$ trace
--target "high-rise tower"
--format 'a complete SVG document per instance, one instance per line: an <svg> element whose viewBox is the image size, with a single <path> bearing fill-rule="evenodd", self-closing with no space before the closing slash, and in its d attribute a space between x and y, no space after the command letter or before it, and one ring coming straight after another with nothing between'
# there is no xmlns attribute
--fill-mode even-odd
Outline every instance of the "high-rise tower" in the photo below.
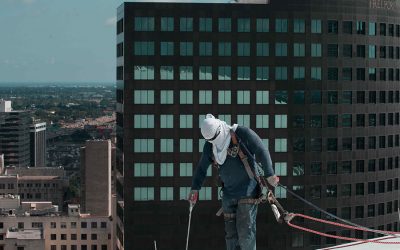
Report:
<svg viewBox="0 0 400 250"><path fill-rule="evenodd" d="M117 233L120 249L153 249L154 239L166 249L183 249L185 243L188 208L185 199L191 185L191 178L204 144L199 129L199 123L208 112L230 123L236 123L250 127L258 133L271 153L275 170L283 185L328 211L353 222L377 229L398 230L397 210L399 206L400 88L400 8L396 1L356 0L320 1L316 0L238 1L222 4L164 3L125 3L117 9L117 194ZM219 189L212 183L217 172L210 168L209 176L200 192L200 201L194 210L190 249L224 249L223 219L213 216L219 207ZM340 242L276 225L268 207L259 206L257 249L314 249L318 246L327 246ZM288 210L318 217L324 216L288 194L285 189L277 188L274 192ZM372 233L356 232L306 223L308 227L333 234L363 238L374 237Z"/></svg>

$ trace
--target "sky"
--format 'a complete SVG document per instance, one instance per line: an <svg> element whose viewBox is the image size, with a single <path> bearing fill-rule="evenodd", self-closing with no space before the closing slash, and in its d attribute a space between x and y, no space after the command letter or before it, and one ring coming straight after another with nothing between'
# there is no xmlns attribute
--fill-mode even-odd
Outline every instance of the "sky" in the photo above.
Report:
<svg viewBox="0 0 400 250"><path fill-rule="evenodd" d="M115 82L115 48L116 34L115 36L116 8L124 1L118 0L0 0L0 82L33 82L38 83L43 82ZM173 2L227 2L227 0L201 0L183 1L177 0ZM159 0L156 2L168 2L165 0ZM141 2L153 2L145 0Z"/></svg>

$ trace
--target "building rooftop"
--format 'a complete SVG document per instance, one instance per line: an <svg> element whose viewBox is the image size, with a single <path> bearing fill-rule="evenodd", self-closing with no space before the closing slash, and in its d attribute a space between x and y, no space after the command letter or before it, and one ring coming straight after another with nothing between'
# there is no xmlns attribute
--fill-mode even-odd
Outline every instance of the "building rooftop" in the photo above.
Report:
<svg viewBox="0 0 400 250"><path fill-rule="evenodd" d="M58 179L61 177L57 176L18 176L18 180L49 180Z"/></svg>
<svg viewBox="0 0 400 250"><path fill-rule="evenodd" d="M7 232L6 237L7 239L11 239L26 240L43 239L43 235L41 230L39 229L31 229L19 230L15 228L10 228Z"/></svg>
<svg viewBox="0 0 400 250"><path fill-rule="evenodd" d="M357 242L349 243L331 247L319 249L322 250L329 250L333 249L348 250L384 250L396 250L400 249L400 234L397 234L398 237L390 236L381 237L375 239L386 243L377 243ZM394 243L398 241L398 244Z"/></svg>

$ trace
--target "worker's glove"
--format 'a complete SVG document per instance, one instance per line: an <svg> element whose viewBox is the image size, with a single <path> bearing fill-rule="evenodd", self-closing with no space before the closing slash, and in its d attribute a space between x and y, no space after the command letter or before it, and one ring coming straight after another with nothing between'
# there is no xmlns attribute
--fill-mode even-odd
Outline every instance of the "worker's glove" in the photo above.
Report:
<svg viewBox="0 0 400 250"><path fill-rule="evenodd" d="M188 200L190 204L190 205L194 206L196 203L198 199L198 190L191 190L188 195L187 201Z"/></svg>
<svg viewBox="0 0 400 250"><path fill-rule="evenodd" d="M279 177L275 175L268 177L267 180L270 185L274 187L277 187L279 182Z"/></svg>

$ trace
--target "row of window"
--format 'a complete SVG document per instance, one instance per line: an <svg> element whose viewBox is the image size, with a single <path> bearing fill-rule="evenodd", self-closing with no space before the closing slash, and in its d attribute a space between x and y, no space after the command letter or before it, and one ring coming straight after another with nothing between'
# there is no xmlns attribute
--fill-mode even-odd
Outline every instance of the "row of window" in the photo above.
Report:
<svg viewBox="0 0 400 250"><path fill-rule="evenodd" d="M293 152L307 152L305 151L317 152L328 151L326 152L343 151L359 150L372 149L380 149L398 147L400 146L400 142L399 135L390 135L386 136L380 136L358 137L354 138L350 137L345 137L341 138L341 146L337 137L330 138L310 138L306 144L306 138L302 137L297 137L293 138L292 143L292 148Z"/></svg>
<svg viewBox="0 0 400 250"><path fill-rule="evenodd" d="M98 222L89 222L91 223L85 222L81 222L80 224L80 228L89 228L88 225L90 225L90 229L91 227L93 229L98 228ZM67 223L65 222L60 222L59 227L59 228L64 229L66 229L67 227ZM70 222L70 226L69 228L77 228L77 222ZM100 228L107 228L107 222L100 222ZM57 228L57 222L50 222L50 227L53 228Z"/></svg>
<svg viewBox="0 0 400 250"><path fill-rule="evenodd" d="M239 18L235 19L229 18L219 18L214 20L210 17L200 17L197 24L197 19L190 17L179 17L178 22L175 26L175 17L161 17L158 24L155 23L156 19L153 17L135 17L134 22L134 31L152 31L171 32L176 30L182 32L191 32L195 31L204 32L211 32L215 31L222 32L237 32L241 33L254 32L270 32L270 18L258 18L254 19L248 18ZM377 31L377 22L367 22L360 20L355 21L342 21L342 34L354 34L375 36L378 34L382 36L400 36L400 25L383 23L379 23L379 34ZM305 19L297 18L290 20L283 18L275 18L273 26L276 33L287 33L290 28L293 33L306 33L306 28L310 27L310 33L317 34L323 33L322 24L322 19L312 19L309 24ZM327 20L325 33L332 34L339 34L339 21L335 20ZM216 26L212 25L214 21ZM289 28L290 21L292 23ZM198 29L193 28L198 26ZM368 23L368 32L367 30Z"/></svg>
<svg viewBox="0 0 400 250"><path fill-rule="evenodd" d="M376 183L374 182L350 184L340 184L340 189L338 192L338 185L333 184L324 186L324 193L322 190L322 185L310 185L308 188L308 192L306 193L303 185L293 185L292 190L297 194L307 199L336 198L340 197L361 196L366 195L366 190L368 194L384 193L393 191L393 187L388 184L385 192L385 181L380 181ZM159 187L157 198L155 192L156 187L134 187L134 201L150 201L158 199L161 201L172 201L178 199L174 197L175 191L179 193L179 200L186 199L191 187L168 187ZM221 188L220 186L215 194L212 187L202 187L199 192L199 200L204 200L221 199L220 194ZM277 187L275 190L275 197L283 199L287 198L287 192L285 188L281 187ZM387 214L397 211L398 207L398 200L387 202ZM394 189L398 191L398 181ZM354 185L356 189L352 191L352 186L354 189ZM384 214L378 213L379 216ZM216 197L212 198L214 194ZM367 187L365 191L365 186Z"/></svg>
<svg viewBox="0 0 400 250"><path fill-rule="evenodd" d="M217 92L217 104L233 104L232 99L236 99L236 104L275 104L280 105L285 104L289 104L289 97L293 100L292 104L354 104L352 103L362 104L366 103L367 99L366 95L368 92L368 103L372 104L381 103L400 103L400 91L355 91L355 100L353 100L353 91L348 90L338 91L333 91L310 90L306 92L305 90L297 90L291 91L291 96L289 91L283 90L276 90L271 96L274 102L270 103L270 91L266 90L258 90L252 93L250 90L240 90L236 91L226 90L220 90L216 91L210 90L201 90L197 91L189 90L179 90L179 104L194 104L195 95L197 94L198 104L213 104L213 92ZM155 104L155 96L158 99L160 104L173 104L177 102L175 99L174 90L161 90L157 97L158 92L154 90L134 90L133 99L133 104Z"/></svg>
<svg viewBox="0 0 400 250"><path fill-rule="evenodd" d="M67 234L60 234L58 239L57 238L57 234L51 234L50 236L50 240L59 240L68 240ZM89 240L88 235L88 234L84 234L80 234L80 240ZM93 234L90 234L90 240L98 240L98 236L99 235L91 233ZM70 240L78 240L77 234L70 234Z"/></svg>
<svg viewBox="0 0 400 250"><path fill-rule="evenodd" d="M355 160L355 167L352 161L342 161L338 163L337 161L328 161L324 167L321 161L313 161L306 167L305 162L294 162L292 166L292 176L304 176L306 172L311 176L326 175L349 174L354 172L356 173L360 173L380 171L390 170L399 168L399 157L389 157L388 159L384 158L364 160ZM179 163L179 167L177 170L174 163L161 163L157 164L151 163L135 163L133 167L134 169L133 173L134 177L153 177L157 176L164 177L173 177L178 173L174 172L179 170L179 177L190 177L193 173L193 163ZM287 162L278 162L274 162L274 167L275 173L279 176L288 176L288 169ZM397 190L399 185L399 181L397 177L394 181L395 190ZM212 176L212 168L208 168L207 172L207 176ZM388 187L392 185L392 180L388 180Z"/></svg>
<svg viewBox="0 0 400 250"><path fill-rule="evenodd" d="M139 56L153 56L156 54L163 56L174 56L177 49L179 49L179 56L212 56L217 48L217 56L230 56L235 55L240 57L247 56L267 57L270 56L270 43L266 42L260 42L253 44L249 42L239 42L235 43L227 42L218 42L218 47L213 49L213 42L202 42L196 43L184 41L176 44L172 41L160 41L160 52L155 51L155 41L134 41L134 55ZM368 51L368 58L372 59L377 58L378 50L380 58L400 59L400 47L389 46L363 45L343 44L341 49L343 57L352 57L354 56L364 58L366 57L366 51ZM293 48L290 54L294 57L303 57L307 56L316 57L322 57L323 45L320 43L312 43L308 45L310 49L306 52L306 43L293 43ZM289 55L289 45L285 42L276 42L275 49L271 48L273 50L276 57L285 57ZM326 44L326 57L339 57L339 44ZM117 44L117 56L123 56L123 51L118 47L123 45ZM175 49L175 44L180 46ZM194 45L199 47L194 49ZM198 53L194 53L195 49ZM352 50L354 46L355 51Z"/></svg>
<svg viewBox="0 0 400 250"><path fill-rule="evenodd" d="M82 250L108 250L107 245L91 245L81 244L79 249ZM69 246L65 245L60 245L60 248L58 248L58 245L51 245L51 246L50 250L65 250L69 249L67 247ZM70 245L70 250L78 250L78 245ZM20 250L19 248L18 246L18 250Z"/></svg>
<svg viewBox="0 0 400 250"><path fill-rule="evenodd" d="M329 151L327 152L373 149L382 149L387 148L400 147L400 135L389 135L387 136L378 136L358 137L354 138L350 137L345 137L341 138L341 146L339 142L339 138L335 137L329 138L310 138L307 144L305 137L294 137L291 144L293 152L304 152L308 151L315 152ZM154 153L156 148L155 142L159 142L159 152L164 153L170 153L175 152L186 153L193 152L193 139L179 139L179 149L174 149L175 144L178 140L162 138L158 140L154 139L134 139L134 145L133 152L138 153ZM273 152L288 152L288 138L275 138ZM204 139L199 139L199 152L202 152L205 141ZM269 149L269 139L262 139L265 147Z"/></svg>
<svg viewBox="0 0 400 250"><path fill-rule="evenodd" d="M339 185L340 189L338 191L338 185L334 184L328 185L308 185L308 192L305 191L304 185L293 185L292 190L298 195L309 200L315 199L328 198L332 198L356 196L361 196L380 193L385 193L393 191L393 185L389 186L389 182L392 183L392 180L389 180L385 189L385 181L363 183L349 184L343 184ZM276 192L276 196L282 198L286 198L286 189L280 189L280 193ZM395 211L397 211L398 206L398 202L394 202ZM391 209L394 207L392 206L386 206ZM395 190L398 190L398 181L397 185ZM391 213L393 210L387 210ZM387 202L391 204L393 202Z"/></svg>
<svg viewBox="0 0 400 250"><path fill-rule="evenodd" d="M218 66L217 68L212 66L199 66L197 72L193 70L193 66L160 66L158 69L153 66L147 65L134 65L134 80L199 80L204 81L215 80L224 81L229 80L248 81L253 80L257 81L280 80L322 80L322 67L312 67L296 66L290 69L285 66L270 67L268 66L258 66L254 67L248 66L238 66L233 70L231 66ZM332 67L328 67L326 71L326 80L361 81L369 80L370 81L400 81L400 69L390 68L356 68L346 67L342 68ZM118 73L117 79L122 80L123 76L123 70ZM292 71L289 75L289 69ZM119 69L122 69L120 65Z"/></svg>
<svg viewBox="0 0 400 250"><path fill-rule="evenodd" d="M399 168L399 157L390 157L386 159L384 158L364 160L355 160L355 169L352 161L343 161L339 162L335 161L327 161L326 166L321 163L323 162L316 161L312 161L307 168L305 162L300 162L294 161L292 167L292 176L304 176L307 170L307 175L317 176L320 175L333 175L342 174L359 173L370 172L390 170ZM288 176L287 163L280 163L279 165L275 163L275 172L280 176ZM395 178L395 186L398 187L399 178Z"/></svg>

